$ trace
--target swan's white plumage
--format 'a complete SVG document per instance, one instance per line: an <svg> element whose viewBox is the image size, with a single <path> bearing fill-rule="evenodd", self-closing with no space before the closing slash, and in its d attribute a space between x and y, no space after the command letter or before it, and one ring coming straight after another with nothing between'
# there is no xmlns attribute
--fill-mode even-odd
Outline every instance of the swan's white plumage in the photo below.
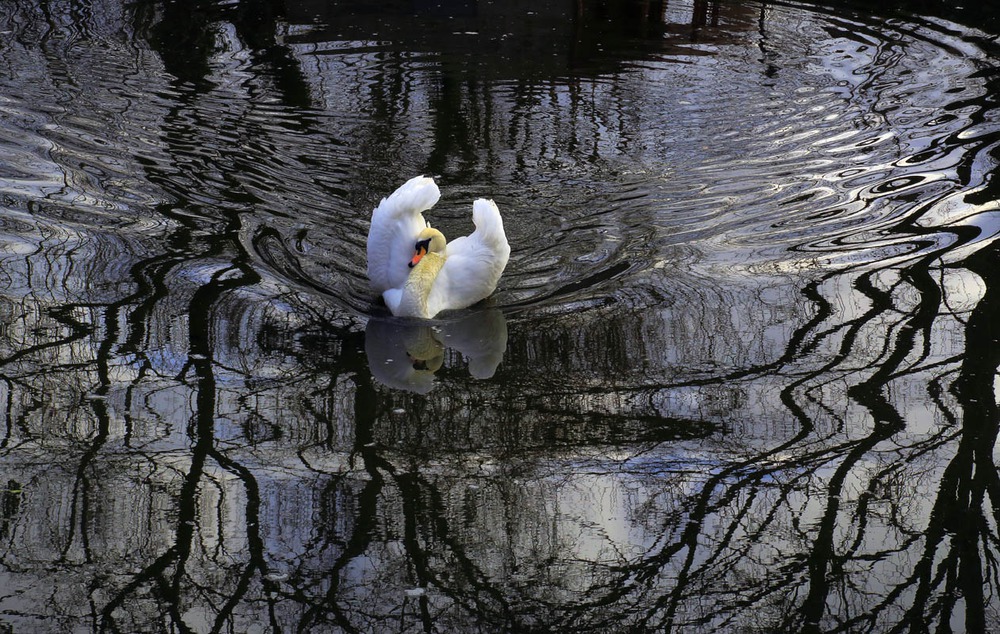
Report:
<svg viewBox="0 0 1000 634"><path fill-rule="evenodd" d="M473 203L474 233L447 243L443 252L434 254L440 257L424 258L412 269L409 264L414 255L418 235L428 226L421 214L437 202L441 194L432 179L418 176L404 184L374 210L368 241L368 270L373 290L381 293L386 304L394 315L430 318L442 311L468 307L492 294L508 261L510 252L499 210L493 200L479 199Z"/></svg>
<svg viewBox="0 0 1000 634"><path fill-rule="evenodd" d="M473 203L473 221L476 228L472 234L455 239L446 245L444 264L437 276L427 298L427 312L433 315L443 310L468 307L484 299L493 293L509 258L510 248L505 235L502 219L498 208L492 200L478 199Z"/></svg>
<svg viewBox="0 0 1000 634"><path fill-rule="evenodd" d="M430 209L440 199L440 192L433 179L421 175L406 182L388 197L383 199L373 211L367 245L368 275L372 289L379 294L391 289L402 289L410 272L408 264L413 255L415 237L419 232L428 226L422 215L423 211Z"/></svg>

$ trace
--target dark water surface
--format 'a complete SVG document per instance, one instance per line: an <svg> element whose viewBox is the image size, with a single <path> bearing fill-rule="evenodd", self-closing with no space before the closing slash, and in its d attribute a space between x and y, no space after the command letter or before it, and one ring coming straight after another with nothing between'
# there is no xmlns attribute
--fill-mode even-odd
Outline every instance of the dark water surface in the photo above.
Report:
<svg viewBox="0 0 1000 634"><path fill-rule="evenodd" d="M787 2L425 2L10 0L0 10L0 608L0 632L606 632L983 631L1000 629L1000 478L997 461L1000 312L1000 189L993 178L1000 153L1000 56L995 15L887 13ZM471 199L492 196L503 212L513 253L499 290L488 304L425 323L391 319L366 288L364 246L370 209L400 183L420 173L436 176L444 197L429 217L451 237L468 232Z"/></svg>

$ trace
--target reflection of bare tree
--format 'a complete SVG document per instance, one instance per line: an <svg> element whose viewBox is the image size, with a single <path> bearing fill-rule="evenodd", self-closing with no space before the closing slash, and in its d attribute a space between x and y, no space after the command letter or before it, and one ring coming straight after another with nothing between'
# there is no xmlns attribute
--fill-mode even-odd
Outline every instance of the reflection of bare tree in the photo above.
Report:
<svg viewBox="0 0 1000 634"><path fill-rule="evenodd" d="M953 389L962 407L961 434L954 456L945 469L926 530L923 555L908 581L916 585L913 604L897 630L918 629L928 622L946 623L963 609L966 631L986 631L996 626L997 614L995 607L998 551L1000 543L997 533L997 513L1000 508L1000 478L994 458L1000 420L997 409L996 379L1000 365L1000 341L996 327L998 310L997 295L1000 284L997 274L998 250L994 247L982 251L966 261L966 265L983 279L986 285L985 294L968 317L965 330L966 351Z"/></svg>
<svg viewBox="0 0 1000 634"><path fill-rule="evenodd" d="M273 596L272 584L266 577L267 570L259 534L259 491L255 477L251 471L218 450L215 437L218 406L213 341L214 322L219 318L220 300L230 293L259 279L244 256L234 258L232 265L214 273L211 280L193 293L187 312L189 333L189 359L178 378L183 380L191 372L195 385L195 413L189 427L192 443L189 466L178 496L176 537L171 547L140 572L104 605L101 611L101 628L118 631L116 612L141 588L150 586L168 600L168 612L173 622L182 627L187 617L178 612L179 604L168 599L193 593L217 608L212 629L217 629L231 618L233 610L245 594L252 579L258 577L266 598ZM246 498L247 540L250 557L244 569L231 580L234 584L217 587L205 586L202 577L187 570L199 529L199 499L211 482L206 472L208 462L236 476L243 485ZM131 624L122 629L132 629L137 624ZM238 219L232 226L238 229Z"/></svg>

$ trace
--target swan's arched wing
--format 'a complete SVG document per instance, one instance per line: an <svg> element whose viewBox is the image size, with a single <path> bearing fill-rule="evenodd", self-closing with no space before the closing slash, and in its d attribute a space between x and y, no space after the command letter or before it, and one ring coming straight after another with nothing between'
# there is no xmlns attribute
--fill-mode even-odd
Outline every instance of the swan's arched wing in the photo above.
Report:
<svg viewBox="0 0 1000 634"><path fill-rule="evenodd" d="M471 235L454 240L447 245L445 262L435 281L428 298L428 312L433 315L442 310L465 308L489 296L494 291L509 258L510 248L505 235L499 211L493 201L481 199L474 202L473 217L476 229Z"/></svg>
<svg viewBox="0 0 1000 634"><path fill-rule="evenodd" d="M434 205L440 197L440 191L432 179L421 176L409 180L381 202L373 211L367 243L367 268L372 289L380 294L389 289L402 287L409 273L408 264L413 255L416 236L428 225L420 214Z"/></svg>
<svg viewBox="0 0 1000 634"><path fill-rule="evenodd" d="M416 237L426 224L419 213L415 215L379 220L374 215L368 239L368 276L373 290L378 293L395 288L400 288L405 284L409 271L408 264L413 255Z"/></svg>

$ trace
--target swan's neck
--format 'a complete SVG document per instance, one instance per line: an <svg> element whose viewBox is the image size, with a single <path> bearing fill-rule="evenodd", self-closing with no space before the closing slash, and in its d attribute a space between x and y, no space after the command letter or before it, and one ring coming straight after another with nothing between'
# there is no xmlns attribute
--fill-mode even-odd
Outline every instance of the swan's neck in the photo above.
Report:
<svg viewBox="0 0 1000 634"><path fill-rule="evenodd" d="M399 307L395 314L401 316L421 317L425 318L429 317L427 302L434 282L445 262L445 257L437 253L426 253L410 272L404 287L401 301Z"/></svg>

